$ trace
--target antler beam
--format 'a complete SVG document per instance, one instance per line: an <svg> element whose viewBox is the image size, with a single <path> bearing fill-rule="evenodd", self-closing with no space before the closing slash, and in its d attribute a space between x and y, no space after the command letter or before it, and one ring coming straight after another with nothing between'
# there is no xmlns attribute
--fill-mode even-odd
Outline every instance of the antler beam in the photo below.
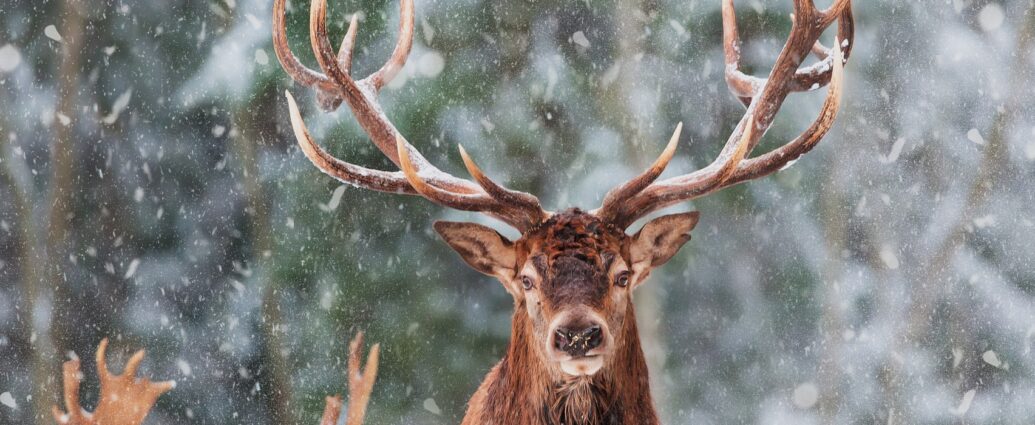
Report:
<svg viewBox="0 0 1035 425"><path fill-rule="evenodd" d="M529 194L506 189L487 178L461 149L461 154L475 181L455 177L441 171L429 162L404 138L387 118L377 100L378 93L403 67L412 46L414 27L414 9L412 0L402 0L400 8L399 38L390 59L376 72L358 81L350 76L358 20L354 15L340 48L336 54L327 33L326 16L326 0L312 0L310 12L310 36L312 47L322 72L310 69L301 63L289 48L286 35L285 0L274 0L273 33L275 51L286 72L297 82L316 90L318 103L324 110L334 110L343 102L347 104L360 125L380 151L402 171L394 172L376 170L342 161L327 152L313 140L290 93L286 93L293 128L301 150L324 173L357 187L384 192L419 195L444 206L461 210L481 212L501 220L522 231L537 224L550 215L541 206L537 198Z"/></svg>
<svg viewBox="0 0 1035 425"><path fill-rule="evenodd" d="M703 169L687 174L655 182L671 156L671 142L654 166L628 183L609 192L601 208L594 213L622 228L627 227L641 217L666 206L706 195L738 183L772 174L813 148L831 128L840 105L843 86L843 68L854 36L851 0L838 0L828 9L818 10L810 0L794 0L794 16L791 32L768 78L762 79L745 75L739 69L739 45L732 0L723 0L724 42L727 64L726 76L731 91L747 105L747 110L715 160ZM798 137L777 149L756 158L747 159L770 126L776 114L789 93L811 89L825 84L829 87L824 104L816 121ZM839 29L837 44L827 51L818 41L823 31L836 21ZM810 52L819 52L821 62L803 69L798 69Z"/></svg>

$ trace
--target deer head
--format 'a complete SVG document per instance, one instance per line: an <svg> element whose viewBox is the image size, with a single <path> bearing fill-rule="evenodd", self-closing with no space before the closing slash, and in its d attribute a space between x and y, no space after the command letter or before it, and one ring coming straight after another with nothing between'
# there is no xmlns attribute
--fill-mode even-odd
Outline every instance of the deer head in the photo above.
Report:
<svg viewBox="0 0 1035 425"><path fill-rule="evenodd" d="M652 269L666 263L688 239L699 218L696 212L673 214L654 219L631 235L627 228L651 212L774 173L813 148L831 128L841 100L842 70L852 44L853 28L850 0L836 0L831 7L819 11L810 0L794 0L794 21L790 35L768 78L760 79L739 72L739 43L732 0L723 0L724 40L727 84L747 109L716 159L703 169L658 181L675 152L682 125L678 125L667 146L654 164L640 175L607 193L600 208L590 211L575 209L553 212L544 210L534 195L505 188L489 178L460 146L459 152L471 179L459 178L443 172L430 163L397 130L381 110L376 94L403 67L412 43L414 20L413 0L401 0L400 37L389 61L371 76L357 80L349 74L358 22L354 17L337 54L326 32L326 0L311 1L310 36L320 71L307 68L291 53L285 32L285 0L276 0L274 8L274 41L276 53L287 73L298 83L315 89L320 106L330 111L345 103L378 149L400 169L393 172L371 169L334 158L311 138L291 93L286 93L294 133L304 154L324 173L353 186L377 191L420 196L445 207L487 214L522 232L518 240L508 240L494 229L475 223L437 222L434 229L474 269L498 279L515 300L515 311L511 349L506 360L520 357L528 371L541 374L546 386L607 372L612 374L622 365L643 364L632 309L632 292L645 281ZM750 156L789 93L809 90L826 85L830 87L818 118L803 134L774 150L755 157ZM828 49L818 42L821 32L838 21L838 44ZM815 65L799 68L811 51L820 59ZM472 411L478 406L479 394L471 402ZM484 383L479 395L488 390Z"/></svg>

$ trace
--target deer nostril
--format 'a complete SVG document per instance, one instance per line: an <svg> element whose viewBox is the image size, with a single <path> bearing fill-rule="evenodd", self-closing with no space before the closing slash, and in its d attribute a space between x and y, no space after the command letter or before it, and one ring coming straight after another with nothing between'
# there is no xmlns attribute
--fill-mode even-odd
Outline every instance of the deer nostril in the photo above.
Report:
<svg viewBox="0 0 1035 425"><path fill-rule="evenodd" d="M554 347L559 350L567 352L569 349L570 344L571 346L572 333L566 329L562 328L557 328L554 333Z"/></svg>
<svg viewBox="0 0 1035 425"><path fill-rule="evenodd" d="M578 331L574 331L564 328L559 328L554 331L554 347L558 350L566 353L574 357L580 357L585 355L589 351L600 346L603 341L603 336L601 326L592 326Z"/></svg>
<svg viewBox="0 0 1035 425"><path fill-rule="evenodd" d="M583 338L585 350L591 350L599 346L603 341L601 328L598 326L593 326L584 331L583 332Z"/></svg>

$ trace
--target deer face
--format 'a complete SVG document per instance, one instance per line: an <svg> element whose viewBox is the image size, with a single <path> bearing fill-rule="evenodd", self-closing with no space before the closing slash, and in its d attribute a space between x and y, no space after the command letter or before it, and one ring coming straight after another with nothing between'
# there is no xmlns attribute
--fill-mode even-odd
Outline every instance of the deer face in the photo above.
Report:
<svg viewBox="0 0 1035 425"><path fill-rule="evenodd" d="M664 263L690 238L689 234L699 218L696 212L664 216L649 223L633 237L592 214L573 209L553 215L541 225L527 231L516 243L509 241L490 228L472 223L438 222L436 228L449 244L476 270L496 277L514 298L517 313L527 315L532 339L543 360L567 375L593 375L607 365L615 350L625 343L621 330L632 317L631 292L644 281L651 269Z"/></svg>

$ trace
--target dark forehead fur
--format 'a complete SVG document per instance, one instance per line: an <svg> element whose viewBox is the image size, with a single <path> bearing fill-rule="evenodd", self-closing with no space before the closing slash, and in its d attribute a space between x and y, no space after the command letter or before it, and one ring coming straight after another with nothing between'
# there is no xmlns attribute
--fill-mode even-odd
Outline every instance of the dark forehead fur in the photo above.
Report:
<svg viewBox="0 0 1035 425"><path fill-rule="evenodd" d="M561 256L572 256L595 265L603 265L604 259L600 257L606 252L613 252L619 249L623 240L626 236L622 231L592 215L577 208L573 208L555 214L543 223L527 232L522 239L532 246L527 247L530 253L543 255L551 262Z"/></svg>
<svg viewBox="0 0 1035 425"><path fill-rule="evenodd" d="M606 293L609 284L606 278L607 269L620 248L625 234L592 215L577 209L571 209L556 214L536 228L528 232L524 238L535 266L545 279L543 289L546 295L555 304L580 303L599 304Z"/></svg>

